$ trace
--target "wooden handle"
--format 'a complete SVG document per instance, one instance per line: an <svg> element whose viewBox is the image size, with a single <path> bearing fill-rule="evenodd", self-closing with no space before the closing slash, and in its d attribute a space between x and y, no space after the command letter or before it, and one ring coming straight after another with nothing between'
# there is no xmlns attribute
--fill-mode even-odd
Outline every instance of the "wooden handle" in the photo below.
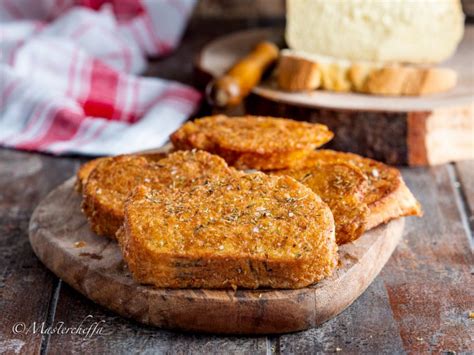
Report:
<svg viewBox="0 0 474 355"><path fill-rule="evenodd" d="M279 50L277 46L270 42L265 41L259 43L250 53L239 61L223 76L211 82L206 89L206 95L209 102L213 105L221 107L228 106L233 106L238 104L249 94L253 87L257 85L266 69L278 58Z"/></svg>

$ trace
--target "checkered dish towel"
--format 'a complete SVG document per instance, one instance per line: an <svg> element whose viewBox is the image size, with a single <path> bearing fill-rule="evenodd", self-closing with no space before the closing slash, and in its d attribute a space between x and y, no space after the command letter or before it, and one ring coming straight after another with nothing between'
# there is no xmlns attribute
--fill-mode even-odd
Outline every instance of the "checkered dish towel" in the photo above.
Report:
<svg viewBox="0 0 474 355"><path fill-rule="evenodd" d="M92 155L118 154L161 146L173 131L195 111L201 96L196 90L175 82L154 78L147 78L134 75L143 71L146 65L145 56L158 56L169 53L178 43L196 0L0 0L0 145L19 149L47 152L56 154L73 153Z"/></svg>

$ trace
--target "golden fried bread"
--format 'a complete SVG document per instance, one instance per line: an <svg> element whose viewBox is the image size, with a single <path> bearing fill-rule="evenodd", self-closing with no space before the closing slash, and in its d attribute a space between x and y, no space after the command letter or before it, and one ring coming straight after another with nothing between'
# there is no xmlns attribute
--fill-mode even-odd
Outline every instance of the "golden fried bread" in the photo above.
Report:
<svg viewBox="0 0 474 355"><path fill-rule="evenodd" d="M156 174L150 166L150 162L141 156L126 155L110 158L104 158L100 160L87 178L82 191L83 196L82 209L84 213L87 217L92 230L97 234L114 238L115 233L123 221L123 204L128 193L136 186L152 178Z"/></svg>
<svg viewBox="0 0 474 355"><path fill-rule="evenodd" d="M366 229L369 213L369 209L366 203L363 202L364 194L367 188L367 178L359 169L351 165L344 163L328 163L321 161L317 161L317 163L311 166L303 168L286 169L273 172L272 174L290 176L307 186L313 191L321 197L324 202L328 204L333 214L336 227L336 240L339 245L352 241L358 238Z"/></svg>
<svg viewBox="0 0 474 355"><path fill-rule="evenodd" d="M311 153L300 162L301 166L312 166L321 162L343 162L357 167L364 173L368 180L367 188L362 201L368 205L370 212L367 223L367 229L373 228L392 219L404 216L422 216L422 211L421 206L407 187L400 173L397 169L371 159L362 157L356 154L339 152L331 150L318 150Z"/></svg>
<svg viewBox="0 0 474 355"><path fill-rule="evenodd" d="M144 186L136 188L125 204L125 222L117 237L125 260L134 278L141 283L170 288L256 288L260 287L279 288L297 288L309 285L331 274L337 263L337 246L335 242L333 217L330 210L322 200L308 188L289 177L270 176L259 172L252 174L236 171L223 177L214 176L188 189L163 186L154 189Z"/></svg>
<svg viewBox="0 0 474 355"><path fill-rule="evenodd" d="M141 156L129 155L103 159L97 165L90 174L83 190L83 199L82 208L89 221L92 230L97 234L115 238L115 233L122 224L124 203L129 193L137 186L143 184L152 186L171 185L183 188L197 181L205 180L210 176L226 174L231 170L221 158L202 151L183 151L172 153L166 158L156 161Z"/></svg>
<svg viewBox="0 0 474 355"><path fill-rule="evenodd" d="M91 173L100 162L111 158L97 158L92 160L91 160L81 165L79 169L76 174L75 189L80 193L81 193L86 183L88 178Z"/></svg>
<svg viewBox="0 0 474 355"><path fill-rule="evenodd" d="M100 162L109 159L113 159L110 157L104 157L100 158L97 158L89 161L83 164L79 169L76 175L75 189L79 192L82 192L82 190L85 185L90 174ZM167 153L144 153L139 155L151 161L157 161L167 156Z"/></svg>
<svg viewBox="0 0 474 355"><path fill-rule="evenodd" d="M184 125L171 135L171 140L176 149L191 149L195 148L205 150L223 157L229 164L239 169L251 169L266 170L281 169L291 167L310 151L322 145L332 139L333 133L324 125L279 118L254 116L234 117L229 117L222 115L216 115L195 120Z"/></svg>

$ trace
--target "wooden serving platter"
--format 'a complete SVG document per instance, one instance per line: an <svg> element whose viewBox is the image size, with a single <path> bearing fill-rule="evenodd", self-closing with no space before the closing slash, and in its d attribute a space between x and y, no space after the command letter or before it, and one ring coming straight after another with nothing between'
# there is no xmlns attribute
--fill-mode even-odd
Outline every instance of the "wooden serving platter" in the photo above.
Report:
<svg viewBox="0 0 474 355"><path fill-rule="evenodd" d="M85 218L80 209L81 197L74 189L75 178L70 178L46 197L35 210L30 221L29 238L34 252L47 267L64 281L93 301L123 316L147 324L163 328L202 332L244 334L263 334L293 332L317 326L340 313L362 294L380 271L391 255L402 235L404 224L403 219L395 220L366 233L357 241L340 247L340 264L332 277L307 288L295 290L242 290L160 289L135 283L128 271L116 242L92 233Z"/></svg>
<svg viewBox="0 0 474 355"><path fill-rule="evenodd" d="M474 71L472 65L474 54L474 26L467 26L463 40L454 56L442 65L455 69L458 74L458 85L449 92L419 97L389 97L349 93L337 93L319 90L310 92L291 93L279 90L272 78L265 80L261 85L254 88L253 93L245 102L245 112L254 114L286 117L327 124L336 134L328 148L344 151L350 151L391 164L416 165L432 165L447 162L474 158ZM199 80L203 83L213 77L221 75L238 59L254 47L256 43L262 40L270 40L284 47L283 29L270 28L242 31L221 37L204 46L195 63Z"/></svg>

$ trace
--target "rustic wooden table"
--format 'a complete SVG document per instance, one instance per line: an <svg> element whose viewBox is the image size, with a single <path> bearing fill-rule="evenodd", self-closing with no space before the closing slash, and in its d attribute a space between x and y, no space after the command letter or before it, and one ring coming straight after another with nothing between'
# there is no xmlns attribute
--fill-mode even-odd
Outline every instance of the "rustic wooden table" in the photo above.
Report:
<svg viewBox="0 0 474 355"><path fill-rule="evenodd" d="M120 317L86 299L56 277L43 266L34 255L28 241L28 223L33 209L48 192L73 174L85 159L74 157L58 157L0 149L0 262L1 276L0 283L2 319L0 323L0 353L61 353L65 352L112 353L144 352L149 353L173 352L184 353L307 353L326 352L363 353L474 352L474 320L469 318L469 313L474 311L474 266L472 234L474 225L474 160L430 168L401 169L407 183L424 207L425 215L422 219L408 219L403 240L381 273L363 295L342 314L317 329L279 336L255 337L220 336L177 333L144 326ZM151 62L148 74L188 82L192 82L192 60L198 49L207 41L223 33L257 24L242 22L221 24L210 21L205 25L193 23L186 34L183 44L175 54L162 60ZM84 328L95 321L104 330L90 337L79 334L34 334L32 327L29 334L24 334L22 326L41 325L67 328L78 327L84 319Z"/></svg>

